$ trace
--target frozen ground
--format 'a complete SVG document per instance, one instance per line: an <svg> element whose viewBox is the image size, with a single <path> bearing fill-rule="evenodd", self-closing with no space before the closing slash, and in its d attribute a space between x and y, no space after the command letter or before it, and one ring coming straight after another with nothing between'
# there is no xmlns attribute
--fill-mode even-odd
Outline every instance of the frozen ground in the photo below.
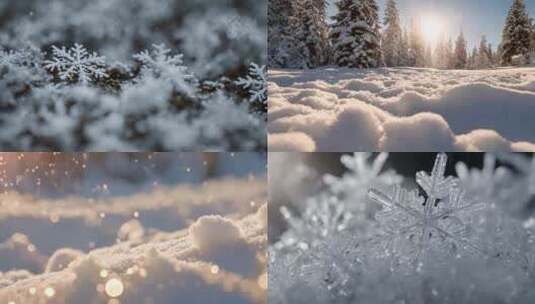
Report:
<svg viewBox="0 0 535 304"><path fill-rule="evenodd" d="M332 68L323 68L309 71L283 70L269 70L269 80L268 143L270 151L426 151L500 151L509 150L522 151L535 149L535 121L533 117L535 110L535 68L511 68L492 70L457 70L445 71L432 69L398 68L363 70Z"/></svg>
<svg viewBox="0 0 535 304"><path fill-rule="evenodd" d="M55 199L43 199L30 194L4 193L0 199L0 303L29 303L145 303L265 303L265 290L267 285L266 264L267 192L265 178L250 176L243 178L226 178L208 181L198 185L158 186L147 192L97 199L93 199L73 196Z"/></svg>

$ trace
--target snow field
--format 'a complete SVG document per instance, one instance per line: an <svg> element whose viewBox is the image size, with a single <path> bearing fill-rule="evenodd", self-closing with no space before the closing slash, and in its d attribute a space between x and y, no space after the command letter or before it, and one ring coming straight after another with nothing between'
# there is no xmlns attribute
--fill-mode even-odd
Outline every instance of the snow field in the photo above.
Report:
<svg viewBox="0 0 535 304"><path fill-rule="evenodd" d="M181 185L170 188L160 187L152 192L93 201L76 197L54 200L45 200L15 193L6 194L2 199L0 217L0 303L174 303L178 301L190 303L265 303L266 276L267 208L265 179L228 179L209 181L200 186Z"/></svg>
<svg viewBox="0 0 535 304"><path fill-rule="evenodd" d="M268 138L270 151L486 151L533 151L535 147L535 124L532 118L535 108L535 68L525 68L469 71L464 69L447 71L431 69L401 68L373 69L369 70L323 68L299 72L292 70L270 70L269 75L269 85Z"/></svg>

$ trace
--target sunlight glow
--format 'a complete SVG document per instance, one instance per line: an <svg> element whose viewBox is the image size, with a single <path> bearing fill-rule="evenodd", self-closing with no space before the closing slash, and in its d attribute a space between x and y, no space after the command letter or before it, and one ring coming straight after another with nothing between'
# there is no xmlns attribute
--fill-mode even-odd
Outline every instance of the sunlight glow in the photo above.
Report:
<svg viewBox="0 0 535 304"><path fill-rule="evenodd" d="M433 45L435 45L439 38L442 34L444 30L444 26L440 18L436 16L432 15L426 15L421 17L421 22L422 32L426 43Z"/></svg>

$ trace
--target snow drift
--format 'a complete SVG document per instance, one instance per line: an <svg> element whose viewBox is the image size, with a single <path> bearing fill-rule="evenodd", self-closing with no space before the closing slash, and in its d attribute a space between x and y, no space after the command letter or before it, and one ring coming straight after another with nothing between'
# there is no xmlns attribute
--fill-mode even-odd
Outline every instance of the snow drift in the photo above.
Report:
<svg viewBox="0 0 535 304"><path fill-rule="evenodd" d="M174 187L159 187L152 192L98 200L93 200L77 197L49 200L13 193L6 194L1 200L0 221L0 272L0 302L5 303L205 303L266 303L265 294L267 286L266 268L267 216L267 193L265 180L261 178L234 179L228 178L206 182L198 186L181 185Z"/></svg>
<svg viewBox="0 0 535 304"><path fill-rule="evenodd" d="M429 69L401 68L363 70L323 68L309 71L271 70L269 76L269 109L268 138L270 151L378 151L533 151L535 147L535 123L532 117L535 112L535 69L527 68L469 71L454 70L444 71Z"/></svg>

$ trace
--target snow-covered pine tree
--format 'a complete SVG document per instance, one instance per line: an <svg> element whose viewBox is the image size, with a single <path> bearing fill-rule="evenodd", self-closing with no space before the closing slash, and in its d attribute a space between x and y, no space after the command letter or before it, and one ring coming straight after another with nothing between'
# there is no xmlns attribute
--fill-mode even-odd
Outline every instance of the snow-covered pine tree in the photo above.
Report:
<svg viewBox="0 0 535 304"><path fill-rule="evenodd" d="M396 2L395 0L388 0L386 6L384 22L385 29L383 35L382 47L383 49L384 59L386 66L390 66L393 67L403 65L401 64L402 58L402 38L403 40L402 33L401 24Z"/></svg>
<svg viewBox="0 0 535 304"><path fill-rule="evenodd" d="M269 67L288 67L290 60L295 54L291 37L288 31L289 23L289 19L292 14L292 5L290 1L284 0L268 0L268 63Z"/></svg>
<svg viewBox="0 0 535 304"><path fill-rule="evenodd" d="M478 52L477 63L478 68L484 68L482 69L488 68L492 66L492 52L490 48L486 39L486 36L482 36Z"/></svg>
<svg viewBox="0 0 535 304"><path fill-rule="evenodd" d="M314 68L319 66L325 61L324 58L323 38L326 27L322 28L321 24L325 25L325 20L321 20L321 14L315 4L315 0L297 0L292 2L293 8L293 14L289 19L289 30L291 31L293 44L298 54L295 55L300 59L290 66L292 67L303 68Z"/></svg>
<svg viewBox="0 0 535 304"><path fill-rule="evenodd" d="M423 36L419 19L416 19L416 22L413 18L411 21L410 44L409 42L410 50L410 60L411 66L418 67L425 67L425 48L423 40Z"/></svg>
<svg viewBox="0 0 535 304"><path fill-rule="evenodd" d="M501 65L501 60L503 51L502 50L502 43L500 43L497 48L495 53L494 54L493 60L497 65Z"/></svg>
<svg viewBox="0 0 535 304"><path fill-rule="evenodd" d="M434 56L434 65L436 68L443 69L447 69L448 67L448 58L449 54L447 52L447 46L446 39L445 35L442 35L438 41L435 49Z"/></svg>
<svg viewBox="0 0 535 304"><path fill-rule="evenodd" d="M447 64L446 69L453 69L455 64L455 57L453 45L453 42L450 36L446 45L446 54Z"/></svg>
<svg viewBox="0 0 535 304"><path fill-rule="evenodd" d="M426 46L425 51L425 57L424 55L425 63L424 67L431 67L434 65L433 61L433 57L432 48L430 43L429 42Z"/></svg>
<svg viewBox="0 0 535 304"><path fill-rule="evenodd" d="M454 58L454 68L457 69L465 69L466 67L468 58L466 46L466 40L465 40L463 31L462 30L456 41L455 47Z"/></svg>
<svg viewBox="0 0 535 304"><path fill-rule="evenodd" d="M513 4L510 8L502 34L502 42L501 65L511 65L513 56L521 55L527 58L529 53L533 30L530 19L526 10L525 4L523 0L514 0Z"/></svg>
<svg viewBox="0 0 535 304"><path fill-rule="evenodd" d="M314 68L319 66L326 62L325 55L326 43L325 39L327 34L327 26L325 20L325 12L322 13L320 8L316 6L316 0L295 0L293 3L293 14L289 20L289 29L292 34L293 41L299 54L302 54L303 61L301 65L302 68Z"/></svg>
<svg viewBox="0 0 535 304"><path fill-rule="evenodd" d="M477 48L478 47L474 47L469 57L467 67L469 69L477 69L481 68L479 65L479 52Z"/></svg>
<svg viewBox="0 0 535 304"><path fill-rule="evenodd" d="M330 32L330 28L327 22L327 7L328 5L326 0L313 0L318 16L317 21L318 19L318 28L320 29L321 41L321 47L323 51L323 60L322 64L328 64L330 60L331 49L331 45L329 37Z"/></svg>
<svg viewBox="0 0 535 304"><path fill-rule="evenodd" d="M493 46L490 42L487 47L488 53L489 51L489 57L491 65L491 66L495 66L496 60L495 62L495 57L496 55L494 51L493 50Z"/></svg>
<svg viewBox="0 0 535 304"><path fill-rule="evenodd" d="M400 60L399 65L402 66L409 66L409 43L408 30L404 29L402 34L402 38L400 42Z"/></svg>
<svg viewBox="0 0 535 304"><path fill-rule="evenodd" d="M341 66L363 68L374 68L382 65L382 56L379 31L380 27L378 16L378 7L375 0L338 0L336 4L338 9L337 13L334 17L334 23L331 34L334 61L337 65Z"/></svg>

